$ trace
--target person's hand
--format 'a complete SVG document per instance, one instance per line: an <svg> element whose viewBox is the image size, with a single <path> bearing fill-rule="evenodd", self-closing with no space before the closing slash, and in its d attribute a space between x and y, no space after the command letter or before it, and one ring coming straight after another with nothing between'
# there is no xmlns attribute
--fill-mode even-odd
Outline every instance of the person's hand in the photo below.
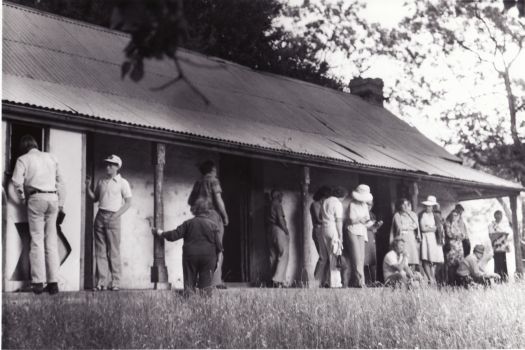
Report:
<svg viewBox="0 0 525 350"><path fill-rule="evenodd" d="M156 236L161 237L164 231L161 229L160 229L153 227L151 230L153 235Z"/></svg>
<svg viewBox="0 0 525 350"><path fill-rule="evenodd" d="M379 222L378 220L375 224L376 227L378 228L382 226L383 225L383 221L381 219Z"/></svg>
<svg viewBox="0 0 525 350"><path fill-rule="evenodd" d="M226 217L223 221L223 226L226 226L224 227L228 226L229 222L229 219L227 218Z"/></svg>
<svg viewBox="0 0 525 350"><path fill-rule="evenodd" d="M87 175L86 178L85 183L87 187L91 187L92 183L92 179L91 176Z"/></svg>
<svg viewBox="0 0 525 350"><path fill-rule="evenodd" d="M63 206L59 206L58 208L59 212L64 212L64 210Z"/></svg>

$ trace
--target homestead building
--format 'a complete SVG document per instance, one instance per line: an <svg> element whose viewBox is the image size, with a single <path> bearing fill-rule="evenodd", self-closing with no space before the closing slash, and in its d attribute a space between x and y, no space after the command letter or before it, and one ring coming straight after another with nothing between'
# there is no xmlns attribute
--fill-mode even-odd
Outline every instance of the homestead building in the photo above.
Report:
<svg viewBox="0 0 525 350"><path fill-rule="evenodd" d="M394 201L401 196L409 197L418 211L421 199L432 193L438 197L444 213L448 213L457 201L508 196L516 220L516 197L522 189L521 185L463 166L461 160L434 143L383 107L382 82L368 79L353 80L350 94L277 75L260 72L232 63L181 49L179 54L186 77L209 99L209 105L183 81L159 91L151 91L176 76L173 63L167 60L146 62L145 77L139 84L120 77L128 35L116 31L3 2L3 57L2 142L4 172L3 211L3 291L13 291L22 287L28 280L28 233L24 208L17 200L9 180L17 155L17 144L23 134L33 134L42 148L56 155L63 171L68 193L65 204L66 218L62 225L60 283L62 290L81 290L93 287L93 220L96 207L86 198L85 179L88 174L98 180L102 173L101 161L107 154L118 154L124 161L122 172L132 187L133 203L122 219L122 288L136 289L182 287L182 242L167 244L153 240L150 225L172 229L191 216L187 200L194 181L200 176L195 164L208 159L216 161L230 221L225 234L225 258L223 273L227 282L257 286L269 279L269 267L264 216L268 192L273 188L283 189L284 209L290 228L290 260L287 272L288 282L298 284L311 282L317 255L311 236L311 222L308 210L313 192L321 185L341 185L351 189L360 183L370 184L375 200L375 213L386 222L378 234L377 244L379 259L386 253Z"/></svg>

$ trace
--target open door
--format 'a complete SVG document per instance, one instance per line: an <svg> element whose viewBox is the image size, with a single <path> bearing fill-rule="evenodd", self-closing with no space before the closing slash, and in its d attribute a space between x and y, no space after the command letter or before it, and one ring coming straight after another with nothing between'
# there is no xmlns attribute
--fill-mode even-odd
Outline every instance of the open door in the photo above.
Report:
<svg viewBox="0 0 525 350"><path fill-rule="evenodd" d="M223 191L222 195L229 218L229 225L225 228L225 232L223 242L224 249L223 278L225 282L249 282L249 240L250 222L249 218L250 208L250 194L251 188L250 159L243 157L231 155L222 155L220 160L219 169L219 177Z"/></svg>

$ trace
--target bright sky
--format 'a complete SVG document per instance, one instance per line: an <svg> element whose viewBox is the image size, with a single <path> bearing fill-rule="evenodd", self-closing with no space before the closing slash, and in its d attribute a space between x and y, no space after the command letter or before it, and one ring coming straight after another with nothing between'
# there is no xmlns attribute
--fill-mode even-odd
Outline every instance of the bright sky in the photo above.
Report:
<svg viewBox="0 0 525 350"><path fill-rule="evenodd" d="M400 20L408 13L409 9L404 6L405 0L366 0L367 7L363 12L364 17L373 22L377 22L386 27L395 27ZM440 108L429 106L420 116L409 118L399 115L416 127L428 137L439 143L441 139L448 139L453 131L444 125L439 119ZM365 73L367 77L377 77L382 78L387 86L392 86L396 78L401 77L402 67L397 63L387 59L380 59L376 58L370 70ZM335 53L327 56L327 60L332 68L334 76L342 77L344 81L349 81L355 73L353 64L341 53ZM453 79L448 81L446 87L451 97L445 101L453 105L458 101L470 99L472 95L480 95L479 91L470 91L460 84L459 80ZM483 108L491 108L502 101L501 95L496 96L490 94L475 102L479 105L483 103ZM469 54L463 53L455 58L461 66L470 61L473 66L477 64L474 57ZM476 90L492 90L497 82L487 79L485 87L477 86ZM289 0L289 4L298 5L302 4L303 0ZM434 69L427 74L442 75L439 70ZM525 53L521 58L521 66L525 67ZM456 152L459 147L449 147L449 151ZM521 73L525 80L525 68ZM436 83L440 77L436 75ZM493 68L487 67L489 72Z"/></svg>

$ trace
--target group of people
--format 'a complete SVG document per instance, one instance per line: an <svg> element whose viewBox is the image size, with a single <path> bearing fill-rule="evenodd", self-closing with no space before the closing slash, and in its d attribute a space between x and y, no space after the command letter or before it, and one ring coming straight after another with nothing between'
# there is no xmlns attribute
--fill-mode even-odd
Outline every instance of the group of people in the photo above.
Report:
<svg viewBox="0 0 525 350"><path fill-rule="evenodd" d="M443 221L436 197L431 195L421 203L425 209L418 214L412 211L411 204L406 198L398 199L390 230L391 249L383 259L383 276L386 285L409 284L426 280L432 285L438 282L465 286L471 283L482 283L501 278L505 279L507 275L505 255L509 248L510 227L503 224L501 211L496 211L493 222L488 227L494 253L495 273L485 272L485 265L492 257L492 252L485 253L484 245L477 245L470 255L470 242L467 227L462 217L464 209L459 203ZM373 199L369 186L361 184L352 191L350 203L346 209L342 206L348 192L341 186L331 189L324 185L314 195L314 201L311 205L310 211L313 227L313 238L319 257L315 270L315 277L321 287L365 287L365 270L372 281L375 280L376 251L375 236L384 223L377 219L372 211Z"/></svg>
<svg viewBox="0 0 525 350"><path fill-rule="evenodd" d="M493 256L486 253L483 245L475 246L471 255L467 228L462 218L463 208L460 204L443 220L435 196L429 196L423 203L425 210L418 215L413 212L409 201L405 199L398 200L390 231L392 249L383 259L383 273L386 284L410 283L421 279L420 260L427 280L434 284L436 280L436 266L445 264L447 279L450 284L486 283L492 279L507 274L505 255L509 248L510 227L503 225L501 212L497 211L488 231L493 245L496 272L492 273L484 272L484 264ZM345 209L342 204L348 193L345 188L322 186L314 195L310 210L313 227L313 239L319 255L314 274L321 287L365 286L365 267L372 280L375 280L376 251L375 236L384 223L373 214L373 198L369 185L361 184L352 191L350 204ZM64 183L57 160L52 154L39 151L37 143L31 135L21 137L20 148L22 155L17 160L12 178L13 184L21 200L26 204L31 238L30 255L32 289L36 295L46 291L52 294L58 293L58 273L59 265L56 224L58 214L63 212L65 196ZM183 274L185 290L226 288L222 279L223 241L224 228L229 222L215 165L212 161L206 161L198 166L203 177L195 182L188 201L194 216L175 229L166 231L153 227L152 233L171 242L183 238ZM94 226L96 282L94 290L119 290L121 272L120 249L120 218L131 206L132 193L128 181L120 175L123 160L115 154L104 159L105 175L97 181L94 189L90 177L86 178L87 196L99 204ZM269 259L272 270L272 284L277 287L285 286L289 252L289 232L282 204L283 193L273 189L267 219L267 234L270 251Z"/></svg>

